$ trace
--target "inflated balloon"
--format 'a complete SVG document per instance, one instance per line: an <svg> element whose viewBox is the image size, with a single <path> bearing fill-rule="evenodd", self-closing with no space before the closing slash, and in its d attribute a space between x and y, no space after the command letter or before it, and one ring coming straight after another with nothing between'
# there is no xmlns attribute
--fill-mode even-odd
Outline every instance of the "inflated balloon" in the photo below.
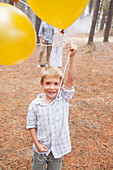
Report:
<svg viewBox="0 0 113 170"><path fill-rule="evenodd" d="M0 65L15 65L21 63L29 58L33 52L36 46L36 35L35 30L30 20L22 11L15 7L11 5L4 3L0 3Z"/></svg>
<svg viewBox="0 0 113 170"><path fill-rule="evenodd" d="M49 24L56 27L61 29L65 29L69 27L83 12L89 0L27 0L27 1L32 9L35 13L36 15Z"/></svg>

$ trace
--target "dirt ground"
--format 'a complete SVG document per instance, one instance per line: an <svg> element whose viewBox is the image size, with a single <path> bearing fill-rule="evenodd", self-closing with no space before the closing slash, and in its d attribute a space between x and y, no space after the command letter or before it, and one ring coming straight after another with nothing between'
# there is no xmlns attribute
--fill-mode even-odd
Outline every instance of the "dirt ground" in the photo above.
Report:
<svg viewBox="0 0 113 170"><path fill-rule="evenodd" d="M78 47L78 51L76 57L76 74L74 82L74 86L76 87L76 91L70 103L70 111L69 120L70 132L72 147L72 152L65 156L63 161L62 170L113 170L113 38L112 36L109 43L103 43L103 38L97 34L93 45L90 46L86 45L87 39L87 35L81 35L73 38L75 42ZM0 66L0 128L1 132L0 134L1 138L0 165L0 170L31 170L32 148L32 140L28 130L26 130L26 119L27 115L28 107L31 102L38 94L42 92L39 82L40 80L40 72L42 68L37 68L37 63L39 50L39 46L37 46L32 56L28 60L21 64L16 66ZM68 54L68 50L64 48L63 59L63 68L64 68ZM45 53L42 60L45 61Z"/></svg>

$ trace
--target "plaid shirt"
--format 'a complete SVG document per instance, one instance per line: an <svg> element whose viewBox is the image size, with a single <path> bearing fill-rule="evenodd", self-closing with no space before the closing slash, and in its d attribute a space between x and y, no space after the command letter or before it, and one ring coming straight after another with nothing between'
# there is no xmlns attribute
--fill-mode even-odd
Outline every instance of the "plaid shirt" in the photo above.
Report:
<svg viewBox="0 0 113 170"><path fill-rule="evenodd" d="M59 158L68 153L71 151L71 146L70 139L68 122L69 108L69 101L72 97L74 93L74 88L73 86L72 90L67 90L63 87L62 92L61 90L59 94L49 105L41 102L40 97L41 97L46 94L39 94L37 98L31 103L28 110L27 123L27 129L32 128L36 128L37 130L37 137L40 143L42 143L48 147L48 148L47 152L44 153L42 153L48 155L51 150L55 158ZM38 151L36 147L34 143L33 146L33 148L37 153Z"/></svg>

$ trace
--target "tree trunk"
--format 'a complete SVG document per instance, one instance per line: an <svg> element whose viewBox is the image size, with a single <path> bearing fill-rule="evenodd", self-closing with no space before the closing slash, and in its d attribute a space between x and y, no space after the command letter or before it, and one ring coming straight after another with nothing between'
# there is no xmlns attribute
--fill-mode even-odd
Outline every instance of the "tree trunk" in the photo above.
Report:
<svg viewBox="0 0 113 170"><path fill-rule="evenodd" d="M35 27L37 35L37 43L40 43L38 35L39 31L39 28L41 23L41 19L37 16L36 17L36 23Z"/></svg>
<svg viewBox="0 0 113 170"><path fill-rule="evenodd" d="M102 11L103 5L103 1L105 0L101 0L100 3L100 5L97 18L96 28L98 29L100 20L100 16Z"/></svg>
<svg viewBox="0 0 113 170"><path fill-rule="evenodd" d="M89 35L88 44L91 44L93 41L94 33L97 19L99 9L100 1L101 0L97 0L96 3L95 10L94 11L92 23Z"/></svg>
<svg viewBox="0 0 113 170"><path fill-rule="evenodd" d="M32 22L32 14L33 12L29 6L28 9L28 16Z"/></svg>
<svg viewBox="0 0 113 170"><path fill-rule="evenodd" d="M103 30L104 28L105 22L106 24L106 19L108 14L110 1L108 0L104 0L103 8L103 12L100 25L100 30Z"/></svg>
<svg viewBox="0 0 113 170"><path fill-rule="evenodd" d="M93 0L90 0L89 3L89 14L91 14L93 5Z"/></svg>
<svg viewBox="0 0 113 170"><path fill-rule="evenodd" d="M107 42L108 42L110 29L111 27L112 20L113 14L113 0L110 1L110 2L108 14L106 25L105 31L104 34L104 40L102 41Z"/></svg>
<svg viewBox="0 0 113 170"><path fill-rule="evenodd" d="M35 27L36 23L36 15L29 6L28 9L28 16L30 19L34 27Z"/></svg>
<svg viewBox="0 0 113 170"><path fill-rule="evenodd" d="M105 20L106 13L105 15L105 11L103 11L103 13L100 26L100 30L103 30L105 22L106 18Z"/></svg>
<svg viewBox="0 0 113 170"><path fill-rule="evenodd" d="M21 2L17 2L19 3L15 3L15 6L25 13L25 4Z"/></svg>
<svg viewBox="0 0 113 170"><path fill-rule="evenodd" d="M13 0L9 0L9 4L14 5L14 1Z"/></svg>
<svg viewBox="0 0 113 170"><path fill-rule="evenodd" d="M9 0L0 0L0 2L5 3L9 3Z"/></svg>

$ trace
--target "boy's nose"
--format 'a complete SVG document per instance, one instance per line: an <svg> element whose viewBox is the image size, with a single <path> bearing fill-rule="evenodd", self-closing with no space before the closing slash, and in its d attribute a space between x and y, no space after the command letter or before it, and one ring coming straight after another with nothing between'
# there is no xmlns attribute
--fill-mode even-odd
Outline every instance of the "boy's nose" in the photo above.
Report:
<svg viewBox="0 0 113 170"><path fill-rule="evenodd" d="M51 83L50 89L54 89L54 85L52 84Z"/></svg>

